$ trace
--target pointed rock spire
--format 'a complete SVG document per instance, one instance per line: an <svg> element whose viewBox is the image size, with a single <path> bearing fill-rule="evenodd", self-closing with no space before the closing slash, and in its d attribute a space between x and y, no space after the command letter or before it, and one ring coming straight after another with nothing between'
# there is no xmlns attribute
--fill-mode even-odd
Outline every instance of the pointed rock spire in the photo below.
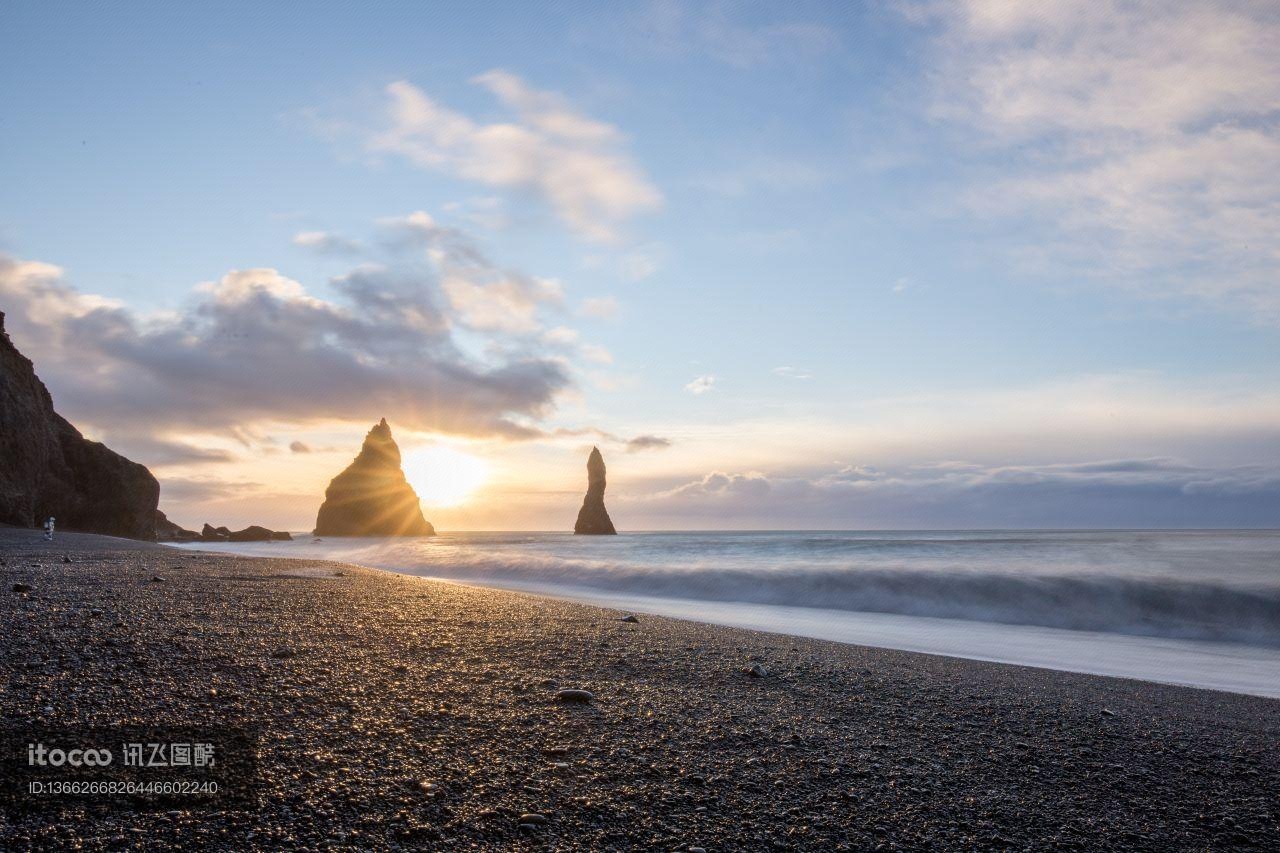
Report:
<svg viewBox="0 0 1280 853"><path fill-rule="evenodd" d="M578 515L574 530L575 534L602 535L614 535L616 531L605 507L603 498L606 486L606 469L602 456L597 447L593 447L587 463L588 481L588 489L581 509Z"/></svg>
<svg viewBox="0 0 1280 853"><path fill-rule="evenodd" d="M331 481L317 517L315 535L345 536L435 536L434 528L423 516L417 495L406 479L401 468L401 455L384 417L368 433L359 454L347 468Z"/></svg>

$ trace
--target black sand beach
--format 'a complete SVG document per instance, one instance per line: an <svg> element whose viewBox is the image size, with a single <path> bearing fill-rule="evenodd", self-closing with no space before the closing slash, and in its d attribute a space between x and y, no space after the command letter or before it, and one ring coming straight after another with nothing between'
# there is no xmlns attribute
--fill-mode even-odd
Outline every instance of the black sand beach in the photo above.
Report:
<svg viewBox="0 0 1280 853"><path fill-rule="evenodd" d="M7 728L155 723L259 727L261 807L225 812L194 809L138 810L89 804L8 806L0 826L0 848L304 849L813 850L865 849L1172 850L1273 849L1280 832L1280 701L798 639L645 616L633 624L616 611L312 561L246 559L192 553L109 538L63 534L46 544L34 530L0 530L0 632L4 645L3 723ZM586 705L557 702L557 689L589 689L596 699Z"/></svg>

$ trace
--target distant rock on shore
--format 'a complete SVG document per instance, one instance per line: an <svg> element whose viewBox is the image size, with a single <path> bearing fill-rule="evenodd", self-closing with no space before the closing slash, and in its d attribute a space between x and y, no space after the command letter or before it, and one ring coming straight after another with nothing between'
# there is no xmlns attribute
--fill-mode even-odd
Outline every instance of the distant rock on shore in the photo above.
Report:
<svg viewBox="0 0 1280 853"><path fill-rule="evenodd" d="M234 542L271 541L291 541L292 537L288 532L280 531L274 531L258 525L252 525L241 530L229 532L228 540Z"/></svg>
<svg viewBox="0 0 1280 853"><path fill-rule="evenodd" d="M206 522L203 526L200 535L201 541L228 541L231 533L228 527L222 526L216 528Z"/></svg>
<svg viewBox="0 0 1280 853"><path fill-rule="evenodd" d="M194 531L186 529L168 519L165 513L157 509L155 515L156 541L194 541L200 539L200 534Z"/></svg>
<svg viewBox="0 0 1280 853"><path fill-rule="evenodd" d="M88 440L71 424L55 412L49 392L36 375L32 362L21 354L4 331L4 314L0 311L0 523L34 528L53 515L59 528L145 540L156 539L156 514L160 485L147 468L112 451L100 443Z"/></svg>
<svg viewBox="0 0 1280 853"><path fill-rule="evenodd" d="M258 525L251 525L239 531L233 531L224 526L215 527L205 522L200 534L191 534L201 541L217 542L221 541L240 542L281 541L293 541L290 533L283 531L274 531Z"/></svg>
<svg viewBox="0 0 1280 853"><path fill-rule="evenodd" d="M588 479L588 489L576 521L574 530L575 534L596 535L613 535L617 532L605 507L603 498L606 486L606 470L602 456L597 447L593 447L587 463Z"/></svg>
<svg viewBox="0 0 1280 853"><path fill-rule="evenodd" d="M434 536L435 529L423 516L417 495L404 476L399 449L392 437L390 428L384 417L367 435L360 452L351 465L331 481L318 514L314 534L320 536Z"/></svg>

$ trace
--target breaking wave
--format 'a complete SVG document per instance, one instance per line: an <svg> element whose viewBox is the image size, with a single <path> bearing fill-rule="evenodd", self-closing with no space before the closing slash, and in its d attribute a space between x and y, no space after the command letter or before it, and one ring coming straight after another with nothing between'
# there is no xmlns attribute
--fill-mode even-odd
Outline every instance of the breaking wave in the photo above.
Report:
<svg viewBox="0 0 1280 853"><path fill-rule="evenodd" d="M686 570L602 566L550 559L509 558L504 560L480 559L430 566L429 575L463 581L500 582L586 588L617 593L726 602L812 607L993 622L1199 640L1221 640L1280 646L1280 591L1235 588L1205 583L1133 578L1062 576L1014 576L994 574L871 570Z"/></svg>
<svg viewBox="0 0 1280 853"><path fill-rule="evenodd" d="M555 534L447 534L432 540L331 540L293 545L299 556L325 557L423 576L573 596L581 592L727 603L783 606L941 618L1189 640L1214 640L1280 648L1280 535L1273 531L1208 532L1122 531L1030 532L977 531L970 533L662 533L604 537L574 537Z"/></svg>

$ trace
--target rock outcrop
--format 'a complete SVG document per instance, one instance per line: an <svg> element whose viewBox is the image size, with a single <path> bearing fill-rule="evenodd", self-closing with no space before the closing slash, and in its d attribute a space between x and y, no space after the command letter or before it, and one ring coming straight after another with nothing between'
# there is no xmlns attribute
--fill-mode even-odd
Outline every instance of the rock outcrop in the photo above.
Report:
<svg viewBox="0 0 1280 853"><path fill-rule="evenodd" d="M606 486L606 468L601 455L597 447L593 447L587 463L588 481L588 489L576 521L574 530L575 534L598 535L613 535L617 532L605 507L603 498Z"/></svg>
<svg viewBox="0 0 1280 853"><path fill-rule="evenodd" d="M258 525L251 525L239 531L229 532L228 541L237 542L278 541L291 541L292 537L288 532L274 531Z"/></svg>
<svg viewBox="0 0 1280 853"><path fill-rule="evenodd" d="M331 481L318 514L314 534L320 536L434 536L435 530L422 514L418 497L403 474L399 449L392 437L390 428L384 417L367 435L360 452L351 465Z"/></svg>
<svg viewBox="0 0 1280 853"><path fill-rule="evenodd" d="M188 530L169 520L163 511L156 509L155 514L156 541L194 541L200 539L200 534L194 531Z"/></svg>
<svg viewBox="0 0 1280 853"><path fill-rule="evenodd" d="M239 531L232 531L226 526L214 527L206 522L199 534L187 531L191 536L200 541L213 542L249 542L272 541L293 541L290 533L283 531L274 531L258 525L251 525Z"/></svg>
<svg viewBox="0 0 1280 853"><path fill-rule="evenodd" d="M201 541L228 541L230 536L231 531L225 526L215 528L206 522L202 528L200 535Z"/></svg>
<svg viewBox="0 0 1280 853"><path fill-rule="evenodd" d="M56 517L58 528L154 541L159 484L147 468L115 453L102 444L85 439L77 429L54 411L50 393L34 372L32 362L21 354L4 331L4 314L0 312L0 523L35 528L50 516Z"/></svg>

